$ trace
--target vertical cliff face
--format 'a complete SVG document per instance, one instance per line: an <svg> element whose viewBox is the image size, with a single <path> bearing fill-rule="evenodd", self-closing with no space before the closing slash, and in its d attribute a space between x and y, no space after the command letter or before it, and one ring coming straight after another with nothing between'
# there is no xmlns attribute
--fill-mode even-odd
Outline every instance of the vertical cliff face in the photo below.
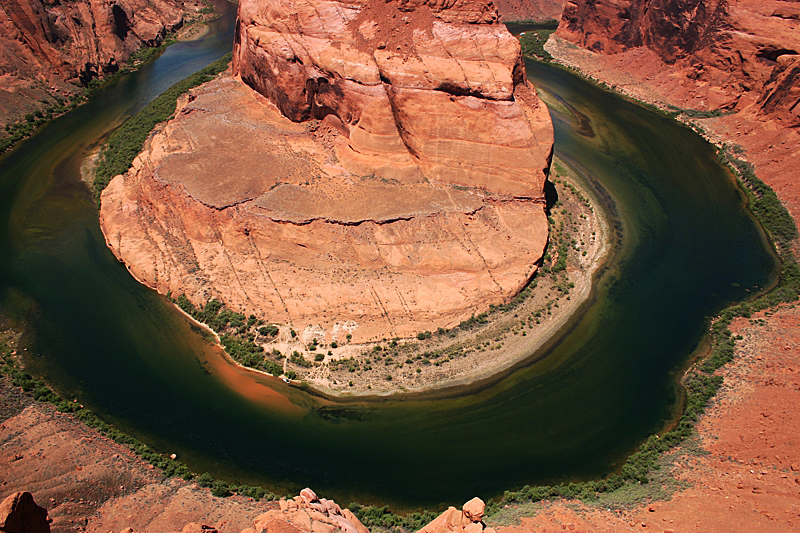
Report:
<svg viewBox="0 0 800 533"><path fill-rule="evenodd" d="M652 50L675 71L674 85L677 91L683 80L691 80L683 86L704 92L700 107L751 111L776 117L788 124L800 124L800 3L784 1L721 0L568 0L557 35L592 51L611 54L642 46Z"/></svg>
<svg viewBox="0 0 800 533"><path fill-rule="evenodd" d="M544 109L526 82L518 41L498 21L498 14L490 2L471 0L432 2L425 0L394 0L387 2L342 2L331 0L242 0L234 50L234 74L275 104L287 118L299 122L322 118L335 124L349 140L341 155L350 168L361 169L406 182L426 180L461 186L476 186L519 197L541 198L551 146L546 130L550 127Z"/></svg>
<svg viewBox="0 0 800 533"><path fill-rule="evenodd" d="M365 341L452 326L482 310L513 298L533 275L547 241L544 189L554 136L548 112L526 80L518 42L498 20L493 4L485 0L425 1L243 0L240 4L232 76L226 75L192 92L169 123L152 137L128 174L114 178L102 195L101 224L109 246L138 279L162 292L182 293L199 306L214 296L233 308L275 323L284 323L319 339Z"/></svg>
<svg viewBox="0 0 800 533"><path fill-rule="evenodd" d="M67 81L86 81L96 75L116 70L118 63L125 60L142 45L154 46L160 43L168 29L180 24L183 14L182 3L177 0L120 0L112 2L92 0L63 3L51 0L6 0L0 7L0 25L3 29L2 42L3 55L0 70L4 74L35 76L48 69Z"/></svg>
<svg viewBox="0 0 800 533"><path fill-rule="evenodd" d="M497 7L502 22L509 22L525 20L534 20L539 21L560 19L564 8L565 0L492 0Z"/></svg>
<svg viewBox="0 0 800 533"><path fill-rule="evenodd" d="M77 85L84 84L94 77L115 71L136 50L144 45L152 46L160 43L168 30L181 24L185 10L200 3L175 0L79 0L64 2L57 0L4 0L0 5L0 119L7 120L43 98L73 89L68 84Z"/></svg>

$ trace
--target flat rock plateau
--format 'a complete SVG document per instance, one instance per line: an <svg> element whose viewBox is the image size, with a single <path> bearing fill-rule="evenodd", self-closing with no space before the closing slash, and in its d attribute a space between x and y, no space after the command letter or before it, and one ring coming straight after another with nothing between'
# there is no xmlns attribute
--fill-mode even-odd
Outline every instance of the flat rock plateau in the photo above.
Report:
<svg viewBox="0 0 800 533"><path fill-rule="evenodd" d="M215 297L232 309L302 331L311 330L323 342L340 341L349 333L353 342L412 336L420 331L453 326L484 308L509 301L532 278L547 242L544 189L552 151L553 133L548 111L527 82L517 40L500 23L491 2L466 0L443 5L420 2L367 2L245 0L239 6L232 72L191 92L180 104L175 117L152 136L128 173L113 179L102 195L101 225L110 248L139 280L163 293L184 294L197 306Z"/></svg>

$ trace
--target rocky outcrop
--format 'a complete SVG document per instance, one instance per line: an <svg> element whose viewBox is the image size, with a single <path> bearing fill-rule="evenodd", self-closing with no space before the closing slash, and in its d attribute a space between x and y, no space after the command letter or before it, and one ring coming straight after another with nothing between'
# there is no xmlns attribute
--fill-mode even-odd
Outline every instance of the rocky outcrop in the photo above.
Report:
<svg viewBox="0 0 800 533"><path fill-rule="evenodd" d="M41 507L36 504L30 492L16 492L5 498L0 504L0 532L9 533L50 533L50 527L46 509Z"/></svg>
<svg viewBox="0 0 800 533"><path fill-rule="evenodd" d="M318 497L311 489L306 488L301 491L299 496L289 500L279 500L280 508L276 510L271 510L258 516L254 523L254 533L371 533L349 509L343 509L333 501Z"/></svg>
<svg viewBox="0 0 800 533"><path fill-rule="evenodd" d="M138 47L159 45L167 31L181 24L186 10L203 4L176 0L83 0L64 2L53 0L4 0L0 5L0 112L0 118L12 117L16 110L23 109L30 100L45 98L74 90L70 85L86 84L91 78L116 71Z"/></svg>
<svg viewBox="0 0 800 533"><path fill-rule="evenodd" d="M198 89L182 103L176 117L152 138L127 175L115 178L102 195L101 224L109 246L138 279L164 293L185 293L196 305L216 296L231 308L314 333L320 340L341 342L349 332L354 342L415 334L420 331L455 325L477 311L510 300L532 276L548 239L543 190L552 148L552 128L547 110L527 83L517 41L497 21L497 14L488 2L466 0L446 5L406 2L287 2L243 0L234 51L234 77L224 76Z"/></svg>
<svg viewBox="0 0 800 533"><path fill-rule="evenodd" d="M651 50L667 65L661 85L669 97L692 109L745 111L760 116L773 117L789 126L800 126L800 8L797 3L781 1L729 0L693 0L687 3L674 0L569 0L566 6L557 35L587 49L606 54L614 54L638 47L645 47Z"/></svg>
<svg viewBox="0 0 800 533"><path fill-rule="evenodd" d="M476 497L463 505L461 511L452 506L431 522L426 525L416 533L495 533L495 529L486 527L482 520L484 515L485 505L481 498Z"/></svg>
<svg viewBox="0 0 800 533"><path fill-rule="evenodd" d="M344 3L332 0L246 0L241 2L234 51L234 74L274 103L286 117L296 122L322 118L337 126L348 141L337 155L352 169L372 172L407 183L417 183L425 179L443 184L482 188L518 197L541 198L550 153L549 122L526 82L518 43L500 23L492 4L483 0L463 0L445 4L410 1Z"/></svg>

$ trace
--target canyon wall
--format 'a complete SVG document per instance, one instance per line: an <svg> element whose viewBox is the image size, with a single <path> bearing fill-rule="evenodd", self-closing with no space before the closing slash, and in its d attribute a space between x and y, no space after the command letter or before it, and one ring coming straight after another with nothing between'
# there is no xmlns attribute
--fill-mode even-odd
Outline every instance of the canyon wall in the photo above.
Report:
<svg viewBox="0 0 800 533"><path fill-rule="evenodd" d="M424 179L452 185L484 188L518 197L541 198L549 160L549 138L539 145L533 130L549 128L549 121L527 82L517 40L498 21L498 15L490 2L467 0L429 5L425 0L353 3L320 0L246 0L241 2L234 51L233 73L276 105L284 115L296 123L320 118L334 124L348 138L347 147L339 155L354 168L362 167L366 173L379 167L383 175L409 184Z"/></svg>
<svg viewBox="0 0 800 533"><path fill-rule="evenodd" d="M192 6L202 7L202 3L176 0L82 0L63 2L56 0L4 0L0 5L0 102L0 120L6 122L20 112L37 107L39 100L74 91L76 85L84 85L92 78L115 71L135 51L143 45L152 46L160 44L167 31L182 24L184 12Z"/></svg>
<svg viewBox="0 0 800 533"><path fill-rule="evenodd" d="M800 127L800 3L780 0L633 0L568 0L556 35L586 49L604 54L616 54L639 47L650 49L664 64L658 83L660 92L683 106L695 109L743 111L759 116L773 118L788 127ZM630 64L635 76L636 67Z"/></svg>
<svg viewBox="0 0 800 533"><path fill-rule="evenodd" d="M175 118L151 138L127 175L114 178L102 195L101 224L109 246L139 280L161 292L184 293L196 306L217 297L231 308L276 323L287 324L310 337L341 342L349 334L355 342L412 336L420 331L452 326L480 311L512 299L533 275L547 241L544 189L554 137L548 111L527 82L517 40L499 22L492 4L483 0L461 0L447 4L399 0L366 2L245 0L240 3L231 77L230 73L192 92L181 104Z"/></svg>
<svg viewBox="0 0 800 533"><path fill-rule="evenodd" d="M565 0L492 0L497 7L502 22L507 22L527 20L543 21L546 20L560 20L565 4Z"/></svg>

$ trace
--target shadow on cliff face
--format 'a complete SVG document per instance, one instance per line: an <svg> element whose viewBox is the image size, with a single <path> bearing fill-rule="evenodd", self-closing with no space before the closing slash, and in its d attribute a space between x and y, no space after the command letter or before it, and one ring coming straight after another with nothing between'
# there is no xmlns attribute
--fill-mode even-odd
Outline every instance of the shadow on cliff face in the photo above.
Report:
<svg viewBox="0 0 800 533"><path fill-rule="evenodd" d="M125 40L128 36L130 24L128 17L124 10L120 6L115 4L112 9L112 11L114 22L114 34L121 40Z"/></svg>
<svg viewBox="0 0 800 533"><path fill-rule="evenodd" d="M545 208L545 213L550 216L552 207L558 202L558 194L557 190L554 185L550 180L544 181Z"/></svg>

